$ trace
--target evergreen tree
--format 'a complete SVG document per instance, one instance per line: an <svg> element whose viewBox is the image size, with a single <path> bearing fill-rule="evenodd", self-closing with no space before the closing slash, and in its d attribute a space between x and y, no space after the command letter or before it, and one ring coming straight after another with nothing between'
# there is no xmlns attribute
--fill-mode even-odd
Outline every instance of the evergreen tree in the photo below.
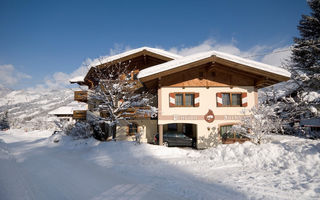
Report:
<svg viewBox="0 0 320 200"><path fill-rule="evenodd" d="M8 119L8 111L5 111L0 118L0 130L2 130L9 129L10 127Z"/></svg>
<svg viewBox="0 0 320 200"><path fill-rule="evenodd" d="M301 89L305 91L315 91L320 89L320 26L320 0L309 0L308 3L312 11L311 11L310 15L302 15L302 19L299 21L298 29L300 33L300 37L293 38L295 43L293 47L293 53L291 58L292 62L292 78L300 82Z"/></svg>
<svg viewBox="0 0 320 200"><path fill-rule="evenodd" d="M310 0L308 3L311 9L310 15L303 15L297 27L300 33L300 37L295 37L294 42L291 59L289 66L292 76L292 80L299 86L288 91L290 95L285 97L276 103L277 112L283 119L286 124L291 124L291 130L286 128L286 132L299 133L303 132L300 126L293 126L295 124L303 119L308 119L320 116L320 100L319 96L320 90L320 0Z"/></svg>

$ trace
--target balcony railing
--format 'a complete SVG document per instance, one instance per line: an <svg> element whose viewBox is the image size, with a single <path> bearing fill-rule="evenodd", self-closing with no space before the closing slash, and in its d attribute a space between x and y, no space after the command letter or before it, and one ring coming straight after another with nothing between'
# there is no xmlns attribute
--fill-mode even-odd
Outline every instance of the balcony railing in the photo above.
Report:
<svg viewBox="0 0 320 200"><path fill-rule="evenodd" d="M145 119L150 118L152 117L152 113L150 107L132 107L134 108L129 108L124 111L122 111L120 116L124 118L135 119ZM108 117L108 113L105 111L100 111L100 116L103 117Z"/></svg>
<svg viewBox="0 0 320 200"><path fill-rule="evenodd" d="M86 112L88 111L84 110L74 110L73 113L73 119L80 120L85 120L86 118Z"/></svg>
<svg viewBox="0 0 320 200"><path fill-rule="evenodd" d="M87 102L88 92L86 91L75 91L74 94L74 100L77 101L83 102Z"/></svg>
<svg viewBox="0 0 320 200"><path fill-rule="evenodd" d="M151 111L150 107L132 107L134 108L129 108L121 114L122 117L127 118L136 119L147 118L151 118Z"/></svg>

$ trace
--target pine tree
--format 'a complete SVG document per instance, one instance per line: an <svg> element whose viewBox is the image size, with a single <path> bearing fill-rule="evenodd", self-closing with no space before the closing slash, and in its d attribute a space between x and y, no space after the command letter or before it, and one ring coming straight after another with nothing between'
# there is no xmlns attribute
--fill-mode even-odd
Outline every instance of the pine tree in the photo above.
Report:
<svg viewBox="0 0 320 200"><path fill-rule="evenodd" d="M2 130L9 129L10 127L8 119L8 111L5 111L0 118L0 130Z"/></svg>
<svg viewBox="0 0 320 200"><path fill-rule="evenodd" d="M293 53L291 58L292 62L292 71L293 79L297 80L297 82L302 82L301 89L308 91L315 91L320 89L320 26L320 0L312 0L307 2L308 3L312 11L309 15L302 15L302 18L299 23L298 28L300 33L300 37L295 37L294 40Z"/></svg>
<svg viewBox="0 0 320 200"><path fill-rule="evenodd" d="M295 37L294 42L291 59L289 66L292 75L291 79L297 83L298 87L290 91L290 96L287 96L278 102L277 106L286 124L291 124L293 134L303 132L300 126L294 127L293 125L303 119L307 119L317 117L320 115L320 100L319 96L320 90L320 0L310 0L308 3L311 9L310 15L303 15L297 27L301 37Z"/></svg>

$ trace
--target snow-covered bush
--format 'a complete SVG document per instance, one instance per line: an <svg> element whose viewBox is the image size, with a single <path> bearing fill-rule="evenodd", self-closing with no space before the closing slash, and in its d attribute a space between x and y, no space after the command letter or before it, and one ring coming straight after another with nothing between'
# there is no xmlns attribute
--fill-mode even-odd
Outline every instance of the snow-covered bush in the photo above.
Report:
<svg viewBox="0 0 320 200"><path fill-rule="evenodd" d="M281 120L274 111L274 110L270 108L270 107L263 104L260 105L255 107L254 107L247 112L245 109L243 112L244 114L248 114L243 117L239 125L234 125L231 131L234 131L242 135L251 139L251 141L257 144L261 144L266 135L271 134L282 133L282 122Z"/></svg>
<svg viewBox="0 0 320 200"><path fill-rule="evenodd" d="M211 127L209 131L210 131L208 135L209 136L200 136L198 142L198 148L215 147L220 144L221 144L221 140L219 138L219 134L216 129L215 127Z"/></svg>
<svg viewBox="0 0 320 200"><path fill-rule="evenodd" d="M83 139L88 138L92 136L92 130L90 124L86 122L80 121L79 121L74 124L74 125L70 123L66 124L65 125L63 129L66 135L73 137L75 139Z"/></svg>

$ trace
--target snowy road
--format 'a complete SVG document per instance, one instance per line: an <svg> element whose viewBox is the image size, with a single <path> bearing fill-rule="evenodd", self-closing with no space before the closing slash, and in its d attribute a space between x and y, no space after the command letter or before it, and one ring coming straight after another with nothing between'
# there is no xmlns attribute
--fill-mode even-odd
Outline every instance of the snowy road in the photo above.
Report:
<svg viewBox="0 0 320 200"><path fill-rule="evenodd" d="M320 199L320 141L307 140L286 136L269 143L257 146L250 143L229 145L223 145L202 151L198 151L190 149L168 148L152 145L135 145L129 142L115 142L101 143L92 139L75 141L65 136L61 137L59 143L54 143L49 131L39 131L25 133L21 130L12 130L5 132L0 132L0 199L8 200L15 199L74 199L78 200L85 199L125 199L215 199Z"/></svg>
<svg viewBox="0 0 320 200"><path fill-rule="evenodd" d="M2 134L0 131L0 193L1 199L75 199L79 200L84 199L92 199L96 200L101 199L149 199L183 199L179 193L165 187L157 186L153 182L148 182L144 177L129 176L114 169L116 166L111 167L98 165L88 159L82 158L85 153L83 149L71 150L48 146L47 136L30 136L14 134ZM229 191L225 189L217 193L218 197L231 197ZM208 188L206 195L210 194L210 188ZM235 191L230 193L234 195Z"/></svg>
<svg viewBox="0 0 320 200"><path fill-rule="evenodd" d="M68 151L62 151L58 148L49 148L43 145L46 138L39 139L35 137L31 138L10 136L6 135L5 141L1 140L0 171L0 193L1 199L82 199L151 199L179 199L179 197L168 194L163 195L159 189L153 188L146 184L137 182L137 179L131 179L120 174L113 170L99 166L82 159L77 153Z"/></svg>

